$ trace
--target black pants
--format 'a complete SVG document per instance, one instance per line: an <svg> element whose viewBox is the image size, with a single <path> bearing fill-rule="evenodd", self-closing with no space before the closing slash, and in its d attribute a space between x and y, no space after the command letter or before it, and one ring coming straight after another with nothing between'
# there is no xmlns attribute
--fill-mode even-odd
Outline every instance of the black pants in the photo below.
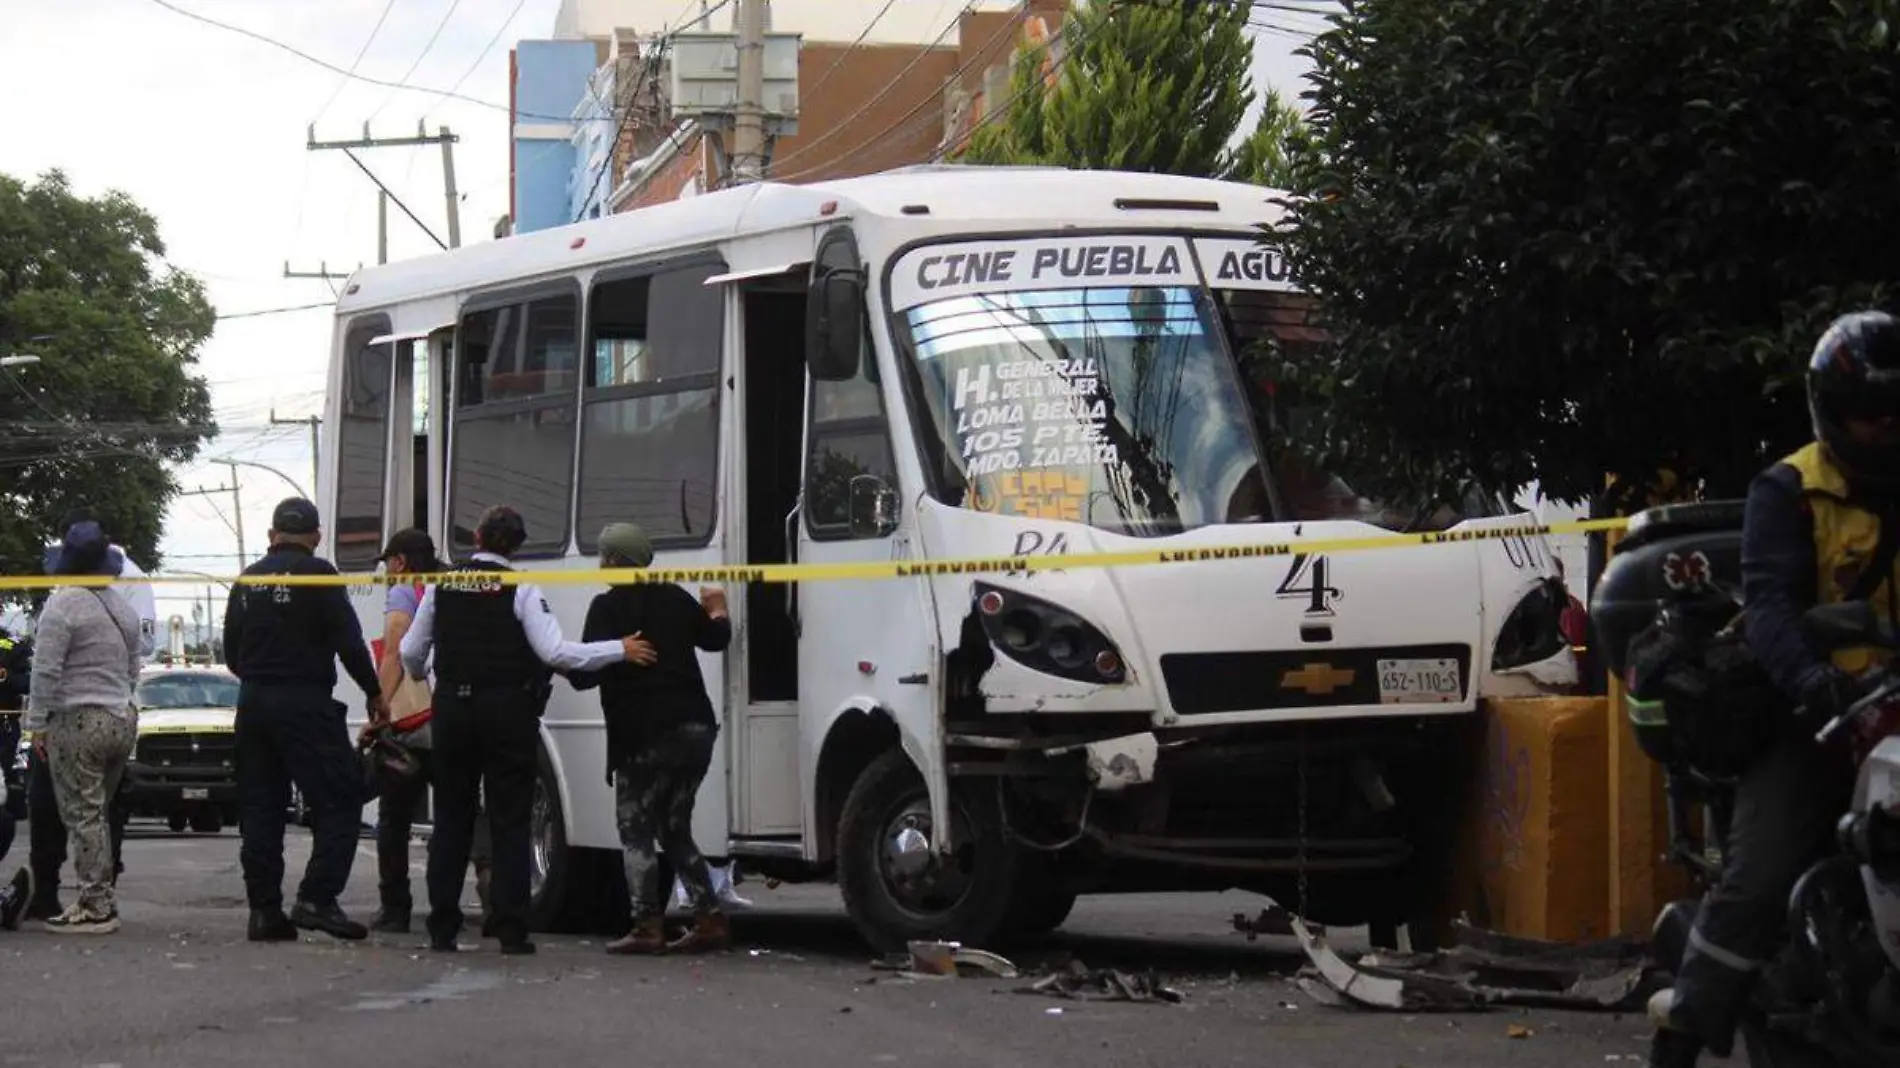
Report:
<svg viewBox="0 0 1900 1068"><path fill-rule="evenodd" d="M306 685L247 682L241 684L236 722L236 764L242 841L240 856L248 900L253 909L281 908L283 901L284 837L291 786L294 782L310 812L313 851L297 894L299 900L318 906L334 903L349 881L367 791L362 767L345 722L346 708L321 688Z"/></svg>
<svg viewBox="0 0 1900 1068"><path fill-rule="evenodd" d="M26 783L15 775L14 768L21 737L20 714L12 712L0 712L0 774L5 776L6 798L0 805L0 860L4 860L8 854L15 837L16 821L27 813Z"/></svg>
<svg viewBox="0 0 1900 1068"><path fill-rule="evenodd" d="M427 876L431 908L427 926L434 941L451 941L462 928L461 896L473 844L476 816L485 794L493 851L489 904L494 935L505 944L527 940L531 853L529 821L537 769L539 722L548 696L543 689L488 690L443 683L436 688L431 726L433 731L436 821L429 848Z"/></svg>
<svg viewBox="0 0 1900 1068"><path fill-rule="evenodd" d="M1803 872L1832 849L1834 827L1851 798L1852 776L1841 757L1825 753L1804 737L1785 742L1739 779L1724 870L1702 902L1676 982L1677 1005L1712 1051L1726 1055L1753 977L1783 935L1790 893Z"/></svg>
<svg viewBox="0 0 1900 1068"><path fill-rule="evenodd" d="M27 803L30 844L29 863L33 871L38 901L50 903L57 899L61 871L68 859L68 832L59 811L51 774L37 746L30 751L27 784ZM115 798L108 811L108 823L115 874L123 873L123 845L130 807L120 798Z"/></svg>
<svg viewBox="0 0 1900 1068"><path fill-rule="evenodd" d="M383 789L377 828L377 844L380 899L385 914L398 913L407 916L413 909L409 863L411 834L417 810L435 779L436 757L429 746L410 749L420 765L420 773L412 779L391 781ZM485 822L478 815L477 828L473 836L472 859L479 875L490 866L490 849Z"/></svg>

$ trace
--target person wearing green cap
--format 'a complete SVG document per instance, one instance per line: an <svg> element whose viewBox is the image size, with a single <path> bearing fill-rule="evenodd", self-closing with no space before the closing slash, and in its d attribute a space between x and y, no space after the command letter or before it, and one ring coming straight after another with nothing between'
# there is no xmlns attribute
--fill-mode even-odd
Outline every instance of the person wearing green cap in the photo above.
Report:
<svg viewBox="0 0 1900 1068"><path fill-rule="evenodd" d="M615 955L718 950L730 945L730 927L714 893L709 868L691 833L695 797L709 768L719 727L695 651L720 652L730 643L731 631L723 590L705 586L696 597L671 582L615 584L594 598L584 623L583 641L603 641L638 633L656 653L649 664L619 663L596 672L568 674L577 690L599 687L607 732L608 778L616 792L616 816L633 913L633 930L607 947ZM607 525L598 540L603 568L646 568L654 560L650 538L634 523ZM696 917L693 929L669 943L663 921L668 886L662 884L657 849L661 849L687 889Z"/></svg>

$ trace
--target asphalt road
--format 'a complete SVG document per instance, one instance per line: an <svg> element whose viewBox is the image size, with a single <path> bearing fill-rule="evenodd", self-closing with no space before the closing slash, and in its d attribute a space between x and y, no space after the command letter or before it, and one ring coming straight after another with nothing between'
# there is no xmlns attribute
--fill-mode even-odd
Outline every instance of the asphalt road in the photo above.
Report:
<svg viewBox="0 0 1900 1068"><path fill-rule="evenodd" d="M503 959L489 942L451 958L426 953L421 935L342 945L320 935L282 946L247 944L235 835L175 836L135 823L120 892L124 929L112 936L54 936L35 926L0 936L0 1065L147 1068L640 1064L662 1068L813 1068L851 1065L1004 1066L1214 1065L1404 1068L1634 1064L1642 1062L1645 1028L1640 1018L1540 1012L1405 1016L1320 1008L1284 979L1299 963L1289 942L1273 938L1250 944L1231 931L1231 915L1259 907L1241 894L1085 899L1055 940L1013 957L1025 969L1069 954L1091 965L1157 969L1187 995L1179 1005L1063 1001L1017 991L1026 982L980 978L909 980L873 969L830 888L740 886L758 907L735 920L736 949L714 958L607 958L598 939L542 936L539 956ZM374 910L374 863L364 841L345 906L365 919ZM292 837L292 872L307 853L307 838Z"/></svg>

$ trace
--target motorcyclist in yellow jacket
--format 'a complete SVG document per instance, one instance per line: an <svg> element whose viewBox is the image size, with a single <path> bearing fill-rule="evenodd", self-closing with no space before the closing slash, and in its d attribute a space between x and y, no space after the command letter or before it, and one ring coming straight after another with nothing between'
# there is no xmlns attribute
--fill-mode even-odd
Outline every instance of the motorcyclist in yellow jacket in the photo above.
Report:
<svg viewBox="0 0 1900 1068"><path fill-rule="evenodd" d="M1824 655L1811 648L1801 633L1801 618L1811 606L1865 599L1895 620L1894 545L1883 546L1883 533L1900 544L1900 321L1883 312L1858 312L1836 319L1819 339L1809 361L1807 388L1815 440L1757 475L1747 494L1742 542L1744 617L1749 648L1798 712L1737 783L1727 855L1720 881L1702 901L1674 987L1653 998L1649 1013L1660 1028L1651 1063L1661 1066L1690 1065L1701 1048L1727 1056L1751 982L1776 943L1795 881L1831 846L1833 825L1849 803L1853 775L1840 753L1825 751L1813 741L1818 728L1850 706L1864 692L1857 678L1884 655L1865 647Z"/></svg>

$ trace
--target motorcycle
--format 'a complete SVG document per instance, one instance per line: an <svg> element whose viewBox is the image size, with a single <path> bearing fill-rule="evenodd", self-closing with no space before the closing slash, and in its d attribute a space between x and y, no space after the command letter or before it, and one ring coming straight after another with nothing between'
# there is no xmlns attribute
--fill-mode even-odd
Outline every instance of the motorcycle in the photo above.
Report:
<svg viewBox="0 0 1900 1068"><path fill-rule="evenodd" d="M1900 729L1900 656L1862 677L1865 696L1815 733L1816 745L1851 745L1859 766L1851 805L1837 826L1837 851L1805 872L1791 892L1778 948L1761 970L1739 1024L1740 1044L1754 1068L1890 1068L1900 1064ZM1718 878L1727 844L1738 754L1719 737L1747 733L1721 717L1735 694L1761 690L1733 680L1747 675L1730 663L1709 671L1707 650L1744 649L1734 621L1739 615L1740 504L1725 502L1656 508L1636 517L1593 596L1593 623L1618 677L1634 680L1666 657L1643 655L1661 647L1679 658L1664 667L1689 680L1661 697L1632 695L1626 708L1640 747L1664 767L1672 856L1703 889ZM1865 646L1900 652L1900 632L1864 601L1815 608L1803 617L1804 636L1818 653ZM1673 972L1684 959L1698 901L1681 899L1664 907L1655 924L1651 951L1660 970ZM1657 638L1670 628L1690 638L1668 643Z"/></svg>

